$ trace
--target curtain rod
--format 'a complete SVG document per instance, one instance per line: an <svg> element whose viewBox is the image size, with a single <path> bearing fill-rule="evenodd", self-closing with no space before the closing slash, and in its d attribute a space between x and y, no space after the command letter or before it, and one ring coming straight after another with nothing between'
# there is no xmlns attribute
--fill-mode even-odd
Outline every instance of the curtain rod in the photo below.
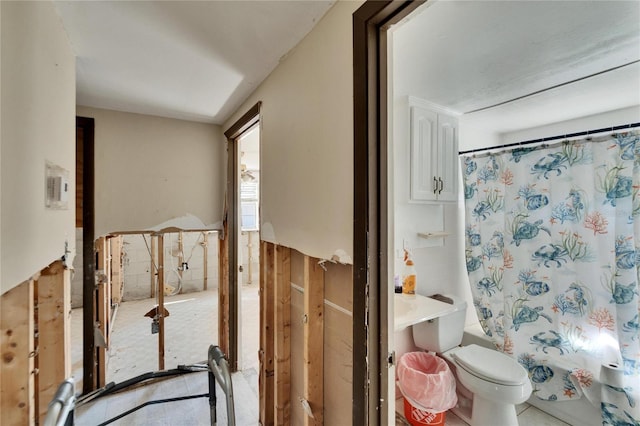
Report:
<svg viewBox="0 0 640 426"><path fill-rule="evenodd" d="M479 108L478 109L466 112L465 114L470 114L490 109L507 104L526 98L536 95L578 82L613 71L638 63L640 60L635 60L628 63L623 64L606 70L601 71L582 77L569 81L557 84L553 86L546 88L511 99L497 103L497 104L487 106Z"/></svg>
<svg viewBox="0 0 640 426"><path fill-rule="evenodd" d="M460 155L483 151L506 148L544 142L561 139L567 139L582 136L587 136L587 135L633 128L640 127L640 122L636 122L628 124L585 131L555 136L512 143L489 147L480 148L464 151L460 151L459 154Z"/></svg>

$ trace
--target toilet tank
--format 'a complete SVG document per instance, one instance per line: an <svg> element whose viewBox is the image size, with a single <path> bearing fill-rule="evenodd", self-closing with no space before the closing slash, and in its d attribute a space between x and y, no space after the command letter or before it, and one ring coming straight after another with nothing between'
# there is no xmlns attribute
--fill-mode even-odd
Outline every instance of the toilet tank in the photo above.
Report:
<svg viewBox="0 0 640 426"><path fill-rule="evenodd" d="M459 345L462 340L464 329L467 303L457 296L449 295L435 295L430 297L443 302L453 304L456 309L450 313L434 319L415 324L412 327L414 344L419 348L440 353L444 352Z"/></svg>

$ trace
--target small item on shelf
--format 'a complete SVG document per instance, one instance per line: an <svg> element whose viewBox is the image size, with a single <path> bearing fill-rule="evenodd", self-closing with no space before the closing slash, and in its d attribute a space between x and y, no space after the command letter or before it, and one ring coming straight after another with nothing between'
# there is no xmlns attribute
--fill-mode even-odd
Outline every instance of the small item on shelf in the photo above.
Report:
<svg viewBox="0 0 640 426"><path fill-rule="evenodd" d="M409 252L405 249L404 254L405 252L404 259L405 263L402 280L402 294L415 294L417 277L414 263L410 256Z"/></svg>
<svg viewBox="0 0 640 426"><path fill-rule="evenodd" d="M400 280L400 276L399 275L395 275L394 278L394 292L397 293L402 293L402 284Z"/></svg>

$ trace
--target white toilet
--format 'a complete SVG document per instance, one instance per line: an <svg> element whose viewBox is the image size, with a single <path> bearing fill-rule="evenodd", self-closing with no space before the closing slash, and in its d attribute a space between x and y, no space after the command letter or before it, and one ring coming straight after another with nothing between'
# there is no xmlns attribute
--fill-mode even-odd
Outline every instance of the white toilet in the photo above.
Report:
<svg viewBox="0 0 640 426"><path fill-rule="evenodd" d="M526 370L514 359L497 351L475 345L458 347L462 340L465 322L466 302L455 296L447 295L443 298L437 297L441 301L451 302L457 309L453 312L435 319L412 325L414 344L419 348L435 352L447 361L457 379L458 394L472 394L472 405L470 423L474 426L499 425L518 425L515 405L522 403L528 399L533 389Z"/></svg>

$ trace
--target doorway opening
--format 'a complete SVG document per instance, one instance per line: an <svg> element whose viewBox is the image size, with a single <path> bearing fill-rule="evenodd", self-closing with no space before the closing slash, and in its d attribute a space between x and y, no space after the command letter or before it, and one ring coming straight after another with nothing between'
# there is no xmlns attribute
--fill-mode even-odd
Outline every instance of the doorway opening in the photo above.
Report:
<svg viewBox="0 0 640 426"><path fill-rule="evenodd" d="M240 304L239 316L240 332L238 344L241 356L238 363L238 368L243 371L257 373L258 365L259 335L259 310L253 309L259 298L258 292L260 276L260 257L259 210L260 201L259 197L260 169L260 126L256 124L238 138L238 147L239 153L237 166L240 174L238 181L238 194L240 223L238 241L238 289Z"/></svg>
<svg viewBox="0 0 640 426"><path fill-rule="evenodd" d="M94 255L94 118L76 117L76 247L81 248L74 259L75 277L71 284L72 291L72 304L86 305L87 309L83 311L82 316L76 319L78 326L72 340L83 342L77 347L74 359L79 359L71 368L78 371L73 374L78 380L78 385L86 394L98 386L95 364L94 319L95 312L93 301L95 296L94 285L95 266ZM74 294L78 295L77 300L73 299Z"/></svg>
<svg viewBox="0 0 640 426"><path fill-rule="evenodd" d="M242 368L243 360L242 343L243 339L241 309L243 278L246 267L247 277L256 282L254 269L259 272L259 268L254 268L255 262L259 260L255 250L259 249L259 141L259 123L261 102L258 102L224 133L227 140L227 184L223 230L224 240L222 240L221 253L224 269L221 281L221 294L219 327L220 346L227 355L232 371L236 371ZM252 229L252 250L246 252L246 258L252 257L251 262L245 265L242 264L242 222L244 218L246 229ZM243 139L247 148L245 161L243 161L241 147ZM245 195L246 209L242 211L242 196ZM253 358L257 364L257 347L256 345ZM241 181L246 181L243 193ZM259 313L254 314L259 325ZM254 332L258 333L259 327L253 327ZM255 298L259 292L255 289ZM245 171L241 170L245 163ZM256 185L249 185L252 181ZM246 318L245 323L250 324Z"/></svg>

